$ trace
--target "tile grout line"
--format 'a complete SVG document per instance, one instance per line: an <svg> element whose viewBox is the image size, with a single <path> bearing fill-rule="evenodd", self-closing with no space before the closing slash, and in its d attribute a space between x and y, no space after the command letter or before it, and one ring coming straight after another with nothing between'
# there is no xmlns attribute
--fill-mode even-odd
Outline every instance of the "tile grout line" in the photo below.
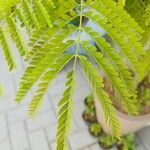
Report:
<svg viewBox="0 0 150 150"><path fill-rule="evenodd" d="M43 130L44 134L45 137L49 148L51 150L51 144L48 139L48 135L45 133L47 133L45 128L41 129Z"/></svg>
<svg viewBox="0 0 150 150"><path fill-rule="evenodd" d="M6 113L5 111L6 122L8 133L8 142L9 140L11 150L13 150L13 146L12 141L10 135L9 123L7 114Z"/></svg>
<svg viewBox="0 0 150 150"><path fill-rule="evenodd" d="M29 136L28 132L29 133L28 131L27 124L25 120L23 120L23 123L25 128L27 141L29 148L31 150L31 145Z"/></svg>
<svg viewBox="0 0 150 150"><path fill-rule="evenodd" d="M97 143L92 143L94 144L90 144L83 147L77 150L82 150L88 148L90 150L92 146L96 144Z"/></svg>
<svg viewBox="0 0 150 150"><path fill-rule="evenodd" d="M49 101L51 106L52 106L52 110L57 118L57 114L55 109L51 100L51 96L49 95L49 91L47 94L49 100L47 101Z"/></svg>

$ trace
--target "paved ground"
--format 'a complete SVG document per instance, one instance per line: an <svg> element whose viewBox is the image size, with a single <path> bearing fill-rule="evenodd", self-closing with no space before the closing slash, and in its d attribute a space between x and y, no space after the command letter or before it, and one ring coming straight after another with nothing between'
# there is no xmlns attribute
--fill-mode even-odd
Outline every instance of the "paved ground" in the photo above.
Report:
<svg viewBox="0 0 150 150"><path fill-rule="evenodd" d="M4 98L0 100L0 150L55 150L55 133L57 114L57 103L61 96L64 88L65 74L71 66L71 64L66 67L58 76L54 82L52 88L49 89L48 93L45 97L45 100L42 106L39 114L37 118L33 120L27 114L27 105L31 98L33 92L29 93L26 99L19 105L14 102L15 93L18 87L18 80L21 74L24 67L23 63L19 60L17 64L18 70L11 73L8 73L4 62L0 54L0 78L1 82L5 87L5 94ZM79 65L78 64L77 71L77 85L75 99L75 106L73 122L73 127L72 132L69 138L69 144L70 150L103 150L99 146L94 138L89 135L88 130L86 125L82 119L81 115L84 109L84 105L83 103L84 97L90 93L90 89L83 74ZM146 128L137 133L136 144L137 145L136 150L150 150L150 128Z"/></svg>

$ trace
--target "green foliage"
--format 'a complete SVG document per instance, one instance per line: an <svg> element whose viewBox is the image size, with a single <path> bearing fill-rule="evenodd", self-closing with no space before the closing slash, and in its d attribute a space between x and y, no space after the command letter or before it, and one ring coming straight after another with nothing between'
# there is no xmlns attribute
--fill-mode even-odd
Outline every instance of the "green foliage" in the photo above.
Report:
<svg viewBox="0 0 150 150"><path fill-rule="evenodd" d="M16 65L15 64L14 57L11 50L7 40L8 40L8 35L4 28L5 27L1 27L0 25L0 43L2 47L3 53L7 62L9 69L9 70L13 70L14 69Z"/></svg>
<svg viewBox="0 0 150 150"><path fill-rule="evenodd" d="M84 120L90 123L92 123L96 121L96 117L95 114L96 116L95 109L92 107L86 106L84 113L83 111L83 116Z"/></svg>
<svg viewBox="0 0 150 150"><path fill-rule="evenodd" d="M119 1L119 3L112 0L64 0L11 0L10 4L5 0L6 4L4 2L0 9L0 43L5 57L10 70L15 69L15 64L12 51L9 45L10 36L21 56L24 56L29 62L29 64L21 78L19 89L16 96L16 101L21 102L34 85L38 84L35 95L29 105L29 113L34 117L38 112L39 108L42 104L44 95L54 79L57 75L70 60L74 60L73 70L67 75L66 89L62 98L59 103L60 109L58 117L57 140L57 150L67 150L67 139L71 126L71 122L73 107L73 93L75 87L74 80L76 65L78 58L90 82L94 94L98 97L101 104L107 121L114 136L120 139L120 126L112 100L104 87L103 79L104 75L108 80L112 88L115 92L116 99L125 111L131 114L137 114L135 82L128 69L133 70L137 80L142 79L146 70L141 62L144 54L143 46L140 41L149 23L149 7L141 13L146 20L145 24L146 28L141 29L132 17L123 9L124 1ZM83 22L85 18L90 20L105 31L105 32L117 46L117 50L97 32L94 28L90 28ZM93 46L89 41L82 41L81 35L84 32L95 42ZM77 47L74 55L66 54L66 51L73 46ZM81 47L87 52L88 56L82 56L78 53ZM30 40L26 43L21 28L25 29L26 33ZM131 2L127 0L125 8L128 12L132 11L128 7ZM76 33L76 37L73 41L69 40L70 37ZM137 19L133 12L132 16L139 22L139 15ZM75 20L79 20L75 25L71 25ZM150 2L146 0L146 5ZM144 60L147 61L148 57Z"/></svg>
<svg viewBox="0 0 150 150"><path fill-rule="evenodd" d="M0 85L0 96L2 97L4 94L3 87L1 83Z"/></svg>
<svg viewBox="0 0 150 150"><path fill-rule="evenodd" d="M36 8L37 8L40 13L39 13L43 19L43 20L45 23L46 24L51 28L52 26L51 20L49 15L45 7L44 8L44 4L39 0L33 0L33 4L34 3Z"/></svg>
<svg viewBox="0 0 150 150"><path fill-rule="evenodd" d="M98 98L99 99L102 106L103 112L104 110L105 117L109 124L111 128L112 132L112 134L119 138L120 136L120 127L119 122L116 116L116 113L113 106L108 94L107 94L103 88L104 87L103 80L99 75L98 73L92 65L86 58L82 56L80 59L81 59L81 63L83 67L86 74L87 75L92 87L94 93L95 91Z"/></svg>
<svg viewBox="0 0 150 150"><path fill-rule="evenodd" d="M117 91L118 97L119 95L118 101L120 97L121 100L120 101L122 104L125 110L129 113L136 114L137 112L135 104L135 98L134 100L132 95L130 95L130 94L125 87L124 83L121 81L118 74L112 66L108 63L107 59L105 59L101 53L97 51L95 46L91 46L88 42L85 41L83 44L85 48L89 53L95 60L101 70L103 70L103 71L106 75L106 76ZM89 70L93 69L91 68L87 69Z"/></svg>
<svg viewBox="0 0 150 150"><path fill-rule="evenodd" d="M92 123L91 125L90 123L89 129L90 133L94 136L97 136L101 134L102 130L102 128L99 123Z"/></svg>
<svg viewBox="0 0 150 150"><path fill-rule="evenodd" d="M21 19L22 17L21 21L23 21L23 24L26 26L27 32L31 34L30 32L32 32L33 28L39 29L39 21L38 23L37 18L34 12L34 9L30 6L31 4L27 1L29 0L25 0L19 5L22 7L22 11L20 11L21 17L22 15Z"/></svg>
<svg viewBox="0 0 150 150"><path fill-rule="evenodd" d="M135 146L134 141L135 135L131 133L132 134L129 134L125 136L121 137L120 141L118 141L118 142L117 145L118 143L118 148L122 150L135 150Z"/></svg>
<svg viewBox="0 0 150 150"><path fill-rule="evenodd" d="M72 55L70 54L65 54L61 56L60 55L60 59L59 57L55 62L52 62L51 67L45 72L41 78L40 82L38 86L38 88L36 92L36 94L33 98L29 105L30 109L29 107L29 113L33 116L35 116L43 100L43 97L47 90L50 84L56 76L63 68L68 62L72 57Z"/></svg>
<svg viewBox="0 0 150 150"><path fill-rule="evenodd" d="M70 71L67 76L66 89L63 95L63 98L59 101L58 106L61 107L58 115L58 119L57 134L57 149L59 150L63 150L64 148L64 150L68 149L67 146L67 138L71 128L72 117L73 113L73 97L75 84L74 79L75 78L74 71Z"/></svg>
<svg viewBox="0 0 150 150"><path fill-rule="evenodd" d="M145 44L148 40L150 36L150 21L149 23L150 15L150 0L126 0L126 3L125 8L137 22L142 28L144 31L144 33L142 35L142 43Z"/></svg>
<svg viewBox="0 0 150 150"><path fill-rule="evenodd" d="M58 45L57 47L53 47L54 51L50 51L53 45L48 45L43 49L42 50L43 53L36 53L35 57L33 59L30 63L29 68L28 66L24 74L21 79L20 86L20 88L16 96L16 101L20 102L26 94L29 91L39 78L41 78L42 74L48 69L52 67L51 66L63 53L67 48L68 47L72 45L72 42L68 42L68 45L67 43L62 45L63 44ZM45 50L45 54L44 52Z"/></svg>
<svg viewBox="0 0 150 150"><path fill-rule="evenodd" d="M51 21L50 16L45 6L46 4L51 2L45 1L43 2L39 0L38 1L20 0L15 0L7 1L9 0L5 0L1 2L0 11L0 22L1 28L5 27L5 31L3 33L3 29L1 29L1 36L0 41L4 41L1 45L3 49L6 60L10 70L14 69L14 59L10 53L12 51L8 43L8 38L10 35L13 42L16 46L18 50L20 55L23 56L29 57L29 49L26 43L25 42L24 35L21 31L20 28L25 26L26 29L29 37L32 36L33 32L37 33L42 31L44 27L48 28L53 26ZM52 1L51 4L54 9L54 5ZM41 19L40 21L39 19L39 15ZM7 35L6 37L6 33L7 31ZM41 25L45 24L44 25L44 26Z"/></svg>
<svg viewBox="0 0 150 150"><path fill-rule="evenodd" d="M126 87L132 96L135 97L135 84L133 78L132 79L131 74L128 69L128 68L124 63L120 55L116 53L115 49L110 46L112 45L108 43L105 39L101 37L95 32L90 28L85 28L86 31L95 42L96 43L98 47L102 52L108 59L112 65L115 70L117 71L124 82Z"/></svg>
<svg viewBox="0 0 150 150"><path fill-rule="evenodd" d="M117 146L118 150L135 150L135 145L134 141L135 137L135 134L131 133L125 136L121 136L121 138L119 140L110 136L109 134L104 132L102 129L101 124L96 120L93 122L92 123L87 120L85 120L85 117L84 119L86 122L89 128L89 132L96 138L97 138L100 145L105 149L111 149L113 145L114 147ZM84 100L87 102L88 97L90 101L90 103L85 103L86 108L85 110L86 112L87 108L93 108L95 109L95 105L94 108L93 105L91 102L92 96L90 95ZM95 115L96 117L96 114Z"/></svg>
<svg viewBox="0 0 150 150"><path fill-rule="evenodd" d="M144 16L142 17L144 17L146 26L149 26L150 24L150 4L149 4L146 9L145 12Z"/></svg>
<svg viewBox="0 0 150 150"><path fill-rule="evenodd" d="M142 80L146 75L147 77L147 75L150 70L150 49L146 51L146 54L144 58L143 59L142 65L143 69L143 76Z"/></svg>
<svg viewBox="0 0 150 150"><path fill-rule="evenodd" d="M100 2L95 1L91 4L92 3L88 3L88 5L93 7L95 10L99 12L100 13L95 14L93 11L89 11L84 15L89 18L94 22L95 22L104 29L111 38L119 45L121 53L123 53L132 65L133 67L139 74L140 76L141 70L139 63L139 59L138 58L140 54L143 54L143 50L142 45L137 41L141 39L138 38L139 33L142 33L141 29L138 26L137 28L137 24L123 11L118 7L114 9L115 5L115 2L107 0L108 1L102 2L105 4L101 5L100 6ZM107 16L107 18L105 17L103 16ZM131 26L132 24L132 28L131 30ZM136 53L135 55L135 51L136 49ZM110 9L108 8L109 6L110 8ZM116 15L119 14L119 16Z"/></svg>
<svg viewBox="0 0 150 150"><path fill-rule="evenodd" d="M104 148L111 148L117 141L117 139L113 138L111 137L113 136L107 135L103 134L105 135L100 136L99 141L100 145Z"/></svg>
<svg viewBox="0 0 150 150"><path fill-rule="evenodd" d="M5 13L6 14L10 11L11 7L12 7L18 3L20 1L18 0L0 0L0 5L1 3L0 8L0 19L5 17Z"/></svg>
<svg viewBox="0 0 150 150"><path fill-rule="evenodd" d="M150 105L150 72L148 72L145 77L138 85L137 90L138 88L138 94L137 92L138 96L138 98L139 104L138 102L139 107L139 111L142 113L146 113L149 109Z"/></svg>
<svg viewBox="0 0 150 150"><path fill-rule="evenodd" d="M9 32L13 41L14 41L15 44L16 42L16 47L17 47L19 52L22 57L23 55L24 57L25 53L27 53L27 49L25 45L25 41L24 43L22 36L21 38L21 33L16 23L14 17L13 19L13 14L10 14L6 19L8 26Z"/></svg>
<svg viewBox="0 0 150 150"><path fill-rule="evenodd" d="M118 4L122 6L125 6L126 0L118 0Z"/></svg>
<svg viewBox="0 0 150 150"><path fill-rule="evenodd" d="M85 104L86 105L93 108L94 106L94 96L92 94L86 97L84 102Z"/></svg>

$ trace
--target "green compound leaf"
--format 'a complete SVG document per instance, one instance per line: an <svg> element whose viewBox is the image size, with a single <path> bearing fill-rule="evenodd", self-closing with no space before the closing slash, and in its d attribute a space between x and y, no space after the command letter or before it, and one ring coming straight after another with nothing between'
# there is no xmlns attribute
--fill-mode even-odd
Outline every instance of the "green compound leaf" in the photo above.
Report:
<svg viewBox="0 0 150 150"><path fill-rule="evenodd" d="M93 91L94 92L96 93L103 110L105 117L106 121L109 125L110 128L112 132L112 135L117 137L119 139L121 135L120 134L120 124L117 118L117 113L116 115L115 109L112 104L111 99L109 97L108 93L104 90L104 86L102 77L101 77L93 66L84 56L80 57L82 66L83 66L84 70L86 74L87 75L92 87Z"/></svg>
<svg viewBox="0 0 150 150"><path fill-rule="evenodd" d="M60 100L58 106L59 104L60 109L58 115L57 133L57 137L56 135L57 141L57 150L68 150L67 141L68 135L70 131L71 127L72 118L73 114L73 98L75 86L74 79L74 71L70 71L67 75L66 89L63 95L63 98Z"/></svg>

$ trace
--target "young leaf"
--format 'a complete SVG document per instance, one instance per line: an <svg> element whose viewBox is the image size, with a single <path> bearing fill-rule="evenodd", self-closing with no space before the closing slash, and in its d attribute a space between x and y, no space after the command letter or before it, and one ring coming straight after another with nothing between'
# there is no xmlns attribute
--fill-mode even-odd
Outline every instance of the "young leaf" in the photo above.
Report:
<svg viewBox="0 0 150 150"><path fill-rule="evenodd" d="M94 94L96 91L96 94L99 100L102 107L103 111L105 115L106 122L108 123L110 128L112 132L112 135L117 137L119 139L121 135L120 134L120 126L119 122L117 118L117 115L111 101L107 92L105 92L104 87L103 80L101 76L98 73L91 63L83 56L81 58L80 56L81 63L83 67L86 74L87 75L92 87Z"/></svg>
<svg viewBox="0 0 150 150"><path fill-rule="evenodd" d="M60 100L58 105L60 108L58 116L57 133L57 150L66 150L68 149L67 144L68 146L67 141L68 135L70 131L71 127L72 118L73 114L73 97L75 85L74 80L74 71L70 71L67 76L66 89L63 95L63 98Z"/></svg>
<svg viewBox="0 0 150 150"><path fill-rule="evenodd" d="M53 25L52 25L50 17L46 9L43 4L40 0L33 0L34 3L39 10L43 18L43 22L44 20L51 29Z"/></svg>
<svg viewBox="0 0 150 150"><path fill-rule="evenodd" d="M8 42L7 37L8 39L6 32L3 28L3 27L0 26L0 43L2 47L3 53L7 62L8 66L10 71L14 69L15 68L16 68L15 60L11 50L8 44Z"/></svg>
<svg viewBox="0 0 150 150"><path fill-rule="evenodd" d="M149 48L146 52L146 54L144 58L143 59L142 65L143 69L143 75L141 79L142 80L146 75L147 77L148 72L149 74L150 68L150 50Z"/></svg>
<svg viewBox="0 0 150 150"><path fill-rule="evenodd" d="M120 15L123 14L125 15L124 10L122 13L118 13L118 14L113 10L116 9L118 9L118 8L111 0L109 5L108 3L109 2L98 2L94 1L92 4L92 8L94 8L96 12L96 13L92 10L87 11L85 15L87 17L104 29L109 36L113 39L113 41L117 43L120 48L120 50L128 59L133 67L139 74L140 76L141 70L139 69L140 63L139 65L139 60L144 53L143 47L142 46L137 35L137 32L131 32L135 29L131 30L133 29L127 24L124 21ZM89 4L89 0L87 3L88 7L91 7L91 4ZM132 19L127 18L129 19L132 23ZM108 9L107 4L110 8L110 9ZM113 5L111 6L110 5L111 3ZM113 9L111 8L112 6L114 9ZM136 50L136 55L135 53Z"/></svg>
<svg viewBox="0 0 150 150"><path fill-rule="evenodd" d="M69 54L64 54L58 58L55 62L53 62L49 68L44 74L41 79L39 85L38 83L38 88L35 95L29 105L29 114L34 117L37 113L43 101L43 97L47 90L49 86L52 82L53 80L56 76L63 68L66 64L67 63L69 62L73 55Z"/></svg>
<svg viewBox="0 0 150 150"><path fill-rule="evenodd" d="M32 6L31 8L31 4L30 1L26 0L23 0L22 4L22 8L23 14L22 13L24 20L24 22L26 26L27 30L28 33L31 34L34 28L37 29L39 29L40 25L39 27L39 23L35 15Z"/></svg>
<svg viewBox="0 0 150 150"><path fill-rule="evenodd" d="M10 34L12 38L12 39L16 45L16 48L17 46L19 52L21 56L24 56L26 54L27 56L28 51L25 45L25 43L21 34L21 32L17 25L17 22L16 24L15 20L11 14L6 18Z"/></svg>
<svg viewBox="0 0 150 150"><path fill-rule="evenodd" d="M118 72L122 80L125 84L127 89L128 89L128 92L132 95L133 99L136 99L136 96L135 83L133 78L127 67L123 61L123 58L118 54L114 48L112 48L111 44L110 44L103 38L99 35L99 33L93 31L92 28L86 27L85 30L95 42L99 48L106 57L108 61L112 64L113 68Z"/></svg>
<svg viewBox="0 0 150 150"><path fill-rule="evenodd" d="M59 44L59 46L51 48L53 47L47 47L43 49L42 48L42 52L37 53L36 58L35 56L29 66L26 70L21 79L20 86L20 87L17 93L16 97L16 101L19 102L25 97L28 92L36 82L37 80L41 78L42 74L50 67L53 62L61 56L66 49L72 45L72 42L68 44ZM45 50L44 57L42 54ZM54 51L51 50L54 49ZM41 58L42 57L44 58Z"/></svg>
<svg viewBox="0 0 150 150"><path fill-rule="evenodd" d="M112 66L108 63L107 59L103 57L103 55L99 52L95 51L98 49L94 46L92 46L88 43L90 42L84 41L83 44L85 48L94 59L100 68L102 69L106 76L109 80L110 82L115 88L116 89L119 96L119 99L117 99L121 101L119 101L123 106L124 110L130 114L137 114L137 107L135 102L135 98L134 100L131 95L128 91L125 85L120 78L118 74Z"/></svg>

